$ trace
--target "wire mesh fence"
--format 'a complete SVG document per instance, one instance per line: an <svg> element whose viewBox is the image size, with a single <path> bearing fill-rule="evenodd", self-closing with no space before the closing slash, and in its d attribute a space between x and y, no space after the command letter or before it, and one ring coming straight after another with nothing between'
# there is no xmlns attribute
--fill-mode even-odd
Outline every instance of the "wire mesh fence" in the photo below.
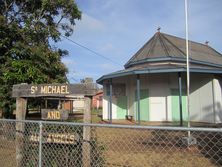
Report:
<svg viewBox="0 0 222 167"><path fill-rule="evenodd" d="M222 166L222 129L210 128L193 128L165 127L143 126L112 125L102 124L89 124L56 122L19 121L11 120L0 120L0 166L6 167L10 166L35 167L33 166L54 167L83 167L89 166L96 167L142 167L171 166L176 167L180 166L189 167L199 166L203 167L218 166ZM190 131L190 139L187 131Z"/></svg>

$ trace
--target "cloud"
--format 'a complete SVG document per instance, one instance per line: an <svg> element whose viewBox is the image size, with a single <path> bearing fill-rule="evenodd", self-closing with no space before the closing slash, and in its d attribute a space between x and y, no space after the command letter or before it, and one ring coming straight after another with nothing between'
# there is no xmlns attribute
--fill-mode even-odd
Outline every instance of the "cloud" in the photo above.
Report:
<svg viewBox="0 0 222 167"><path fill-rule="evenodd" d="M113 65L109 63L101 63L103 64L99 64L98 68L102 71L109 71L110 72L116 70L116 66Z"/></svg>
<svg viewBox="0 0 222 167"><path fill-rule="evenodd" d="M121 64L125 64L154 34L158 26L161 26L161 32L162 32L185 38L185 24L184 1L173 0L169 1L163 0L139 0L135 1L129 0L111 0L107 1L95 0L77 0L79 6L83 13L82 20L76 22L75 30L73 36L71 38L75 41ZM206 40L210 41L210 45L218 51L222 51L221 42L222 30L221 32L222 16L222 10L220 9L222 5L222 0L215 0L211 1L207 0L196 0L194 1L189 1L189 38L194 41L203 42ZM91 76L95 79L105 74L119 70L120 67L109 61L71 43L65 41L64 48L68 50L74 62L74 67L67 60L67 63L71 69L75 67L76 71L81 71L77 75L82 75L77 77Z"/></svg>
<svg viewBox="0 0 222 167"><path fill-rule="evenodd" d="M210 45L211 45L211 43L214 48L219 50L222 51L221 42L222 30L221 32L222 14L222 9L221 11L222 1L220 0L216 0L212 1L202 0L200 4L200 0L198 1L192 1L189 6L189 12L190 10L189 17L189 25L191 38L195 39L196 41L204 43L206 40L210 41Z"/></svg>
<svg viewBox="0 0 222 167"><path fill-rule="evenodd" d="M115 49L113 45L114 44L108 43L107 43L103 45L100 50L103 52L109 52L114 50Z"/></svg>
<svg viewBox="0 0 222 167"><path fill-rule="evenodd" d="M63 58L62 61L66 66L71 66L76 65L76 62L73 60L69 58Z"/></svg>
<svg viewBox="0 0 222 167"><path fill-rule="evenodd" d="M99 77L98 73L92 72L85 70L84 70L79 71L81 70L77 71L71 75L70 73L69 78L73 78L77 80L78 80L90 77L94 79L94 81Z"/></svg>
<svg viewBox="0 0 222 167"><path fill-rule="evenodd" d="M77 36L77 38L81 38L92 36L93 34L97 34L105 30L104 24L99 20L91 16L90 16L85 13L82 14L82 19L78 21L76 21L75 31L74 32L74 36Z"/></svg>

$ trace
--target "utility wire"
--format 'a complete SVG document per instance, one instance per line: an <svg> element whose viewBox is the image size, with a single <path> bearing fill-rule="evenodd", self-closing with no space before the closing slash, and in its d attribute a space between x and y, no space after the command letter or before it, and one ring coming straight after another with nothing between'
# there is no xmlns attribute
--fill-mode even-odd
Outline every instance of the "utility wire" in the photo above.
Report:
<svg viewBox="0 0 222 167"><path fill-rule="evenodd" d="M78 83L79 81L73 77L69 78L72 80L73 80Z"/></svg>
<svg viewBox="0 0 222 167"><path fill-rule="evenodd" d="M73 43L78 46L85 49L86 50L87 50L95 55L96 55L105 59L109 61L122 67L123 66L119 63L105 56L104 56L101 54L97 52L96 52L89 48L85 46L83 46L83 45L78 43L73 40L68 38L68 37L62 35L62 37Z"/></svg>

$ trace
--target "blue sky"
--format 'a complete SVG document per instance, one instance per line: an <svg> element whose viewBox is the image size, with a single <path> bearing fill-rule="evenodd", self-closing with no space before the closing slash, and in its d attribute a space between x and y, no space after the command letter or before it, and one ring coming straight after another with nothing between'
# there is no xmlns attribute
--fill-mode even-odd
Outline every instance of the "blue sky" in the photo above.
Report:
<svg viewBox="0 0 222 167"><path fill-rule="evenodd" d="M76 45L65 39L55 45L58 47L69 51L69 56L62 59L70 71L68 77L71 83L75 83L86 77L92 77L94 81L103 75L112 72L122 69L124 64L133 56L138 49L154 35L158 26L160 26L162 32L184 38L185 36L185 25L184 0L76 0L79 8L82 12L82 19L76 22L73 35L69 38L105 56L113 60L118 63L112 62L95 55L88 51ZM194 41L204 43L207 39L210 45L218 51L222 53L222 0L189 0L189 38Z"/></svg>

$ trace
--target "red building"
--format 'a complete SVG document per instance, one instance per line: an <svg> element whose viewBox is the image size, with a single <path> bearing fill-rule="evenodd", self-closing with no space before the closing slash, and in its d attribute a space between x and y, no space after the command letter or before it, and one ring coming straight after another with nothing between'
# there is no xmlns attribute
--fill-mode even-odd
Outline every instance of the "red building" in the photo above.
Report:
<svg viewBox="0 0 222 167"><path fill-rule="evenodd" d="M100 90L95 94L97 95L93 96L92 103L92 108L97 109L104 107L103 106L103 92L104 91Z"/></svg>

